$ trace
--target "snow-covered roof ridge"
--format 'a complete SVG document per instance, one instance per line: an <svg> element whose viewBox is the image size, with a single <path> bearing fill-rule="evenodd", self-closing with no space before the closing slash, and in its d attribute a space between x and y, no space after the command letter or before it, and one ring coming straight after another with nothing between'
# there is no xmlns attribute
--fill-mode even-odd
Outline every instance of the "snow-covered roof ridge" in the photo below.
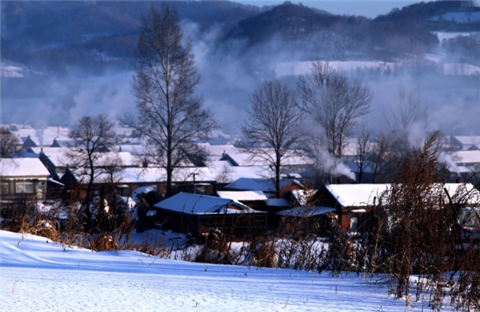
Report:
<svg viewBox="0 0 480 312"><path fill-rule="evenodd" d="M321 206L314 206L310 207L304 206L301 206L290 209L288 209L278 212L277 211L277 215L285 216L298 217L309 217L316 216L327 213L328 212L335 212L336 209L331 207Z"/></svg>
<svg viewBox="0 0 480 312"><path fill-rule="evenodd" d="M458 164L479 163L480 163L480 150L465 150L463 151L456 151L451 154L453 157L453 161Z"/></svg>
<svg viewBox="0 0 480 312"><path fill-rule="evenodd" d="M49 172L42 162L37 158L20 158L6 159L0 159L0 177L25 178L30 177L43 178L47 178L50 174Z"/></svg>
<svg viewBox="0 0 480 312"><path fill-rule="evenodd" d="M331 184L326 186L327 190L332 194L339 203L341 205L345 207L354 206L369 206L374 205L374 200L378 204L378 199L383 194L391 188L391 184Z"/></svg>
<svg viewBox="0 0 480 312"><path fill-rule="evenodd" d="M114 180L119 183L152 183L165 182L167 177L166 169L162 167L124 167L126 168L121 168L117 171L113 173ZM202 182L207 183L216 183L216 178L212 175L207 167L187 167L185 168L177 168L173 171L172 182L177 183L182 183L186 182L193 183L194 179L198 183ZM75 175L80 176L84 170L84 168L71 169ZM105 175L101 175L97 178L101 180L103 178L109 179L109 173L105 173Z"/></svg>
<svg viewBox="0 0 480 312"><path fill-rule="evenodd" d="M327 189L335 198L342 207L364 207L379 204L379 199L391 189L391 184L331 184L326 186ZM470 183L447 183L442 184L443 188L449 192L450 196L454 196L458 198L461 196L465 196L468 204L476 204L480 203L480 192Z"/></svg>
<svg viewBox="0 0 480 312"><path fill-rule="evenodd" d="M229 213L236 213L247 212L252 213L256 211L234 200L205 195L186 193L181 192L154 205L155 208L165 209L180 213L197 214L206 214ZM230 206L236 207L234 209Z"/></svg>
<svg viewBox="0 0 480 312"><path fill-rule="evenodd" d="M225 189L240 190L260 190L264 192L275 192L275 184L273 179L251 178L240 178L225 186ZM291 183L295 183L301 186L301 184L298 180L294 179L284 179L280 181L280 189Z"/></svg>
<svg viewBox="0 0 480 312"><path fill-rule="evenodd" d="M264 191L217 191L217 195L221 198L234 200L239 201L256 201L261 200L259 201L267 200L267 196L262 192Z"/></svg>

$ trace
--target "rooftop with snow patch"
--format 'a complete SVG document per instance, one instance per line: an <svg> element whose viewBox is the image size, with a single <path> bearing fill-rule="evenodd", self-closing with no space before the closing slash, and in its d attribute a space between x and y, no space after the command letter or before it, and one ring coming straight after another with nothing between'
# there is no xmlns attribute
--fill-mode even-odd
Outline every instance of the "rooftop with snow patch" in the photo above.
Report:
<svg viewBox="0 0 480 312"><path fill-rule="evenodd" d="M246 212L251 213L258 212L236 201L228 199L204 195L185 193L179 193L162 201L154 205L154 207L169 210L180 213L193 214L207 214L230 213L239 213Z"/></svg>
<svg viewBox="0 0 480 312"><path fill-rule="evenodd" d="M28 178L32 177L41 178L47 178L50 174L49 172L43 164L38 158L15 158L9 159L5 158L0 160L0 177L23 178Z"/></svg>

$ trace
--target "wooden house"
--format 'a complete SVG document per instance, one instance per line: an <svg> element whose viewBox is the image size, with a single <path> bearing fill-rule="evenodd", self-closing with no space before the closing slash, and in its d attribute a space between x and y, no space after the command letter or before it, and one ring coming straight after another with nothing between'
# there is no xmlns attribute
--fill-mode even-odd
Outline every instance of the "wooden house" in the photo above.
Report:
<svg viewBox="0 0 480 312"><path fill-rule="evenodd" d="M391 184L333 184L325 186L321 193L321 197L320 206L334 208L338 219L338 223L343 231L348 232L354 232L361 231L362 227L366 225L368 214L376 207L381 207L388 215L388 203L382 202L382 197L391 190ZM460 197L468 194L469 198L462 204L467 207L473 206L477 207L480 203L480 192L470 183L447 183L441 185L454 200L462 198ZM444 201L448 200L446 192Z"/></svg>
<svg viewBox="0 0 480 312"><path fill-rule="evenodd" d="M197 237L208 234L211 230L217 230L232 235L237 238L249 236L261 232L265 232L267 226L266 213L255 210L234 200L205 195L186 193L179 193L154 205L157 221L162 223L162 228L190 234Z"/></svg>
<svg viewBox="0 0 480 312"><path fill-rule="evenodd" d="M29 200L43 201L46 199L47 187L47 180L50 174L41 161L37 158L14 158L10 159L2 159L0 162L1 198L2 202L8 201Z"/></svg>

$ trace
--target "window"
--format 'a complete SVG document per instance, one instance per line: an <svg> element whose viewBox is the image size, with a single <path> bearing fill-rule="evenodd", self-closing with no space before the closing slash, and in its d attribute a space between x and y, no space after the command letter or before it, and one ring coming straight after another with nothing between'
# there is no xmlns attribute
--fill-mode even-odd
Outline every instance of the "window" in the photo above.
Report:
<svg viewBox="0 0 480 312"><path fill-rule="evenodd" d="M351 216L350 219L350 231L352 232L356 232L358 230L359 220L358 216Z"/></svg>
<svg viewBox="0 0 480 312"><path fill-rule="evenodd" d="M21 193L28 194L33 194L34 190L34 183L29 181L16 181L15 184L15 190L16 194L23 194Z"/></svg>
<svg viewBox="0 0 480 312"><path fill-rule="evenodd" d="M36 190L37 198L39 199L43 199L44 197L44 184L41 182L37 182L36 186Z"/></svg>
<svg viewBox="0 0 480 312"><path fill-rule="evenodd" d="M3 194L8 194L10 193L10 189L9 185L10 186L8 181L2 181L1 184L1 191L0 193Z"/></svg>
<svg viewBox="0 0 480 312"><path fill-rule="evenodd" d="M117 194L124 197L128 197L131 196L131 190L129 186L127 185L119 185L121 186L117 186Z"/></svg>

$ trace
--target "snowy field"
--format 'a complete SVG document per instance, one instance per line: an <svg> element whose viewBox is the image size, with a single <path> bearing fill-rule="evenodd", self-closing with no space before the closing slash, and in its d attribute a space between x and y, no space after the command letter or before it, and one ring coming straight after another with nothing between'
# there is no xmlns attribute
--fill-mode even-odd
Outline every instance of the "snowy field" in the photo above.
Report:
<svg viewBox="0 0 480 312"><path fill-rule="evenodd" d="M406 301L394 299L388 295L385 283L366 282L363 278L351 274L341 277L332 277L327 273L322 274L282 269L259 269L239 266L216 265L170 260L164 260L133 251L94 252L82 249L65 248L42 237L0 231L0 311L209 311L395 311L404 311ZM414 304L415 311L422 311L422 306Z"/></svg>
<svg viewBox="0 0 480 312"><path fill-rule="evenodd" d="M433 54L425 54L425 60L432 62L437 63L443 71L443 75L468 76L480 74L480 67L475 65L463 63L445 63L445 55ZM375 61L330 61L329 64L336 70L343 72L353 72L357 70L380 70L378 71L394 70L396 65L400 66L404 63L383 62ZM287 76L296 76L309 74L313 62L284 62L278 64L275 68L275 72L278 77Z"/></svg>

